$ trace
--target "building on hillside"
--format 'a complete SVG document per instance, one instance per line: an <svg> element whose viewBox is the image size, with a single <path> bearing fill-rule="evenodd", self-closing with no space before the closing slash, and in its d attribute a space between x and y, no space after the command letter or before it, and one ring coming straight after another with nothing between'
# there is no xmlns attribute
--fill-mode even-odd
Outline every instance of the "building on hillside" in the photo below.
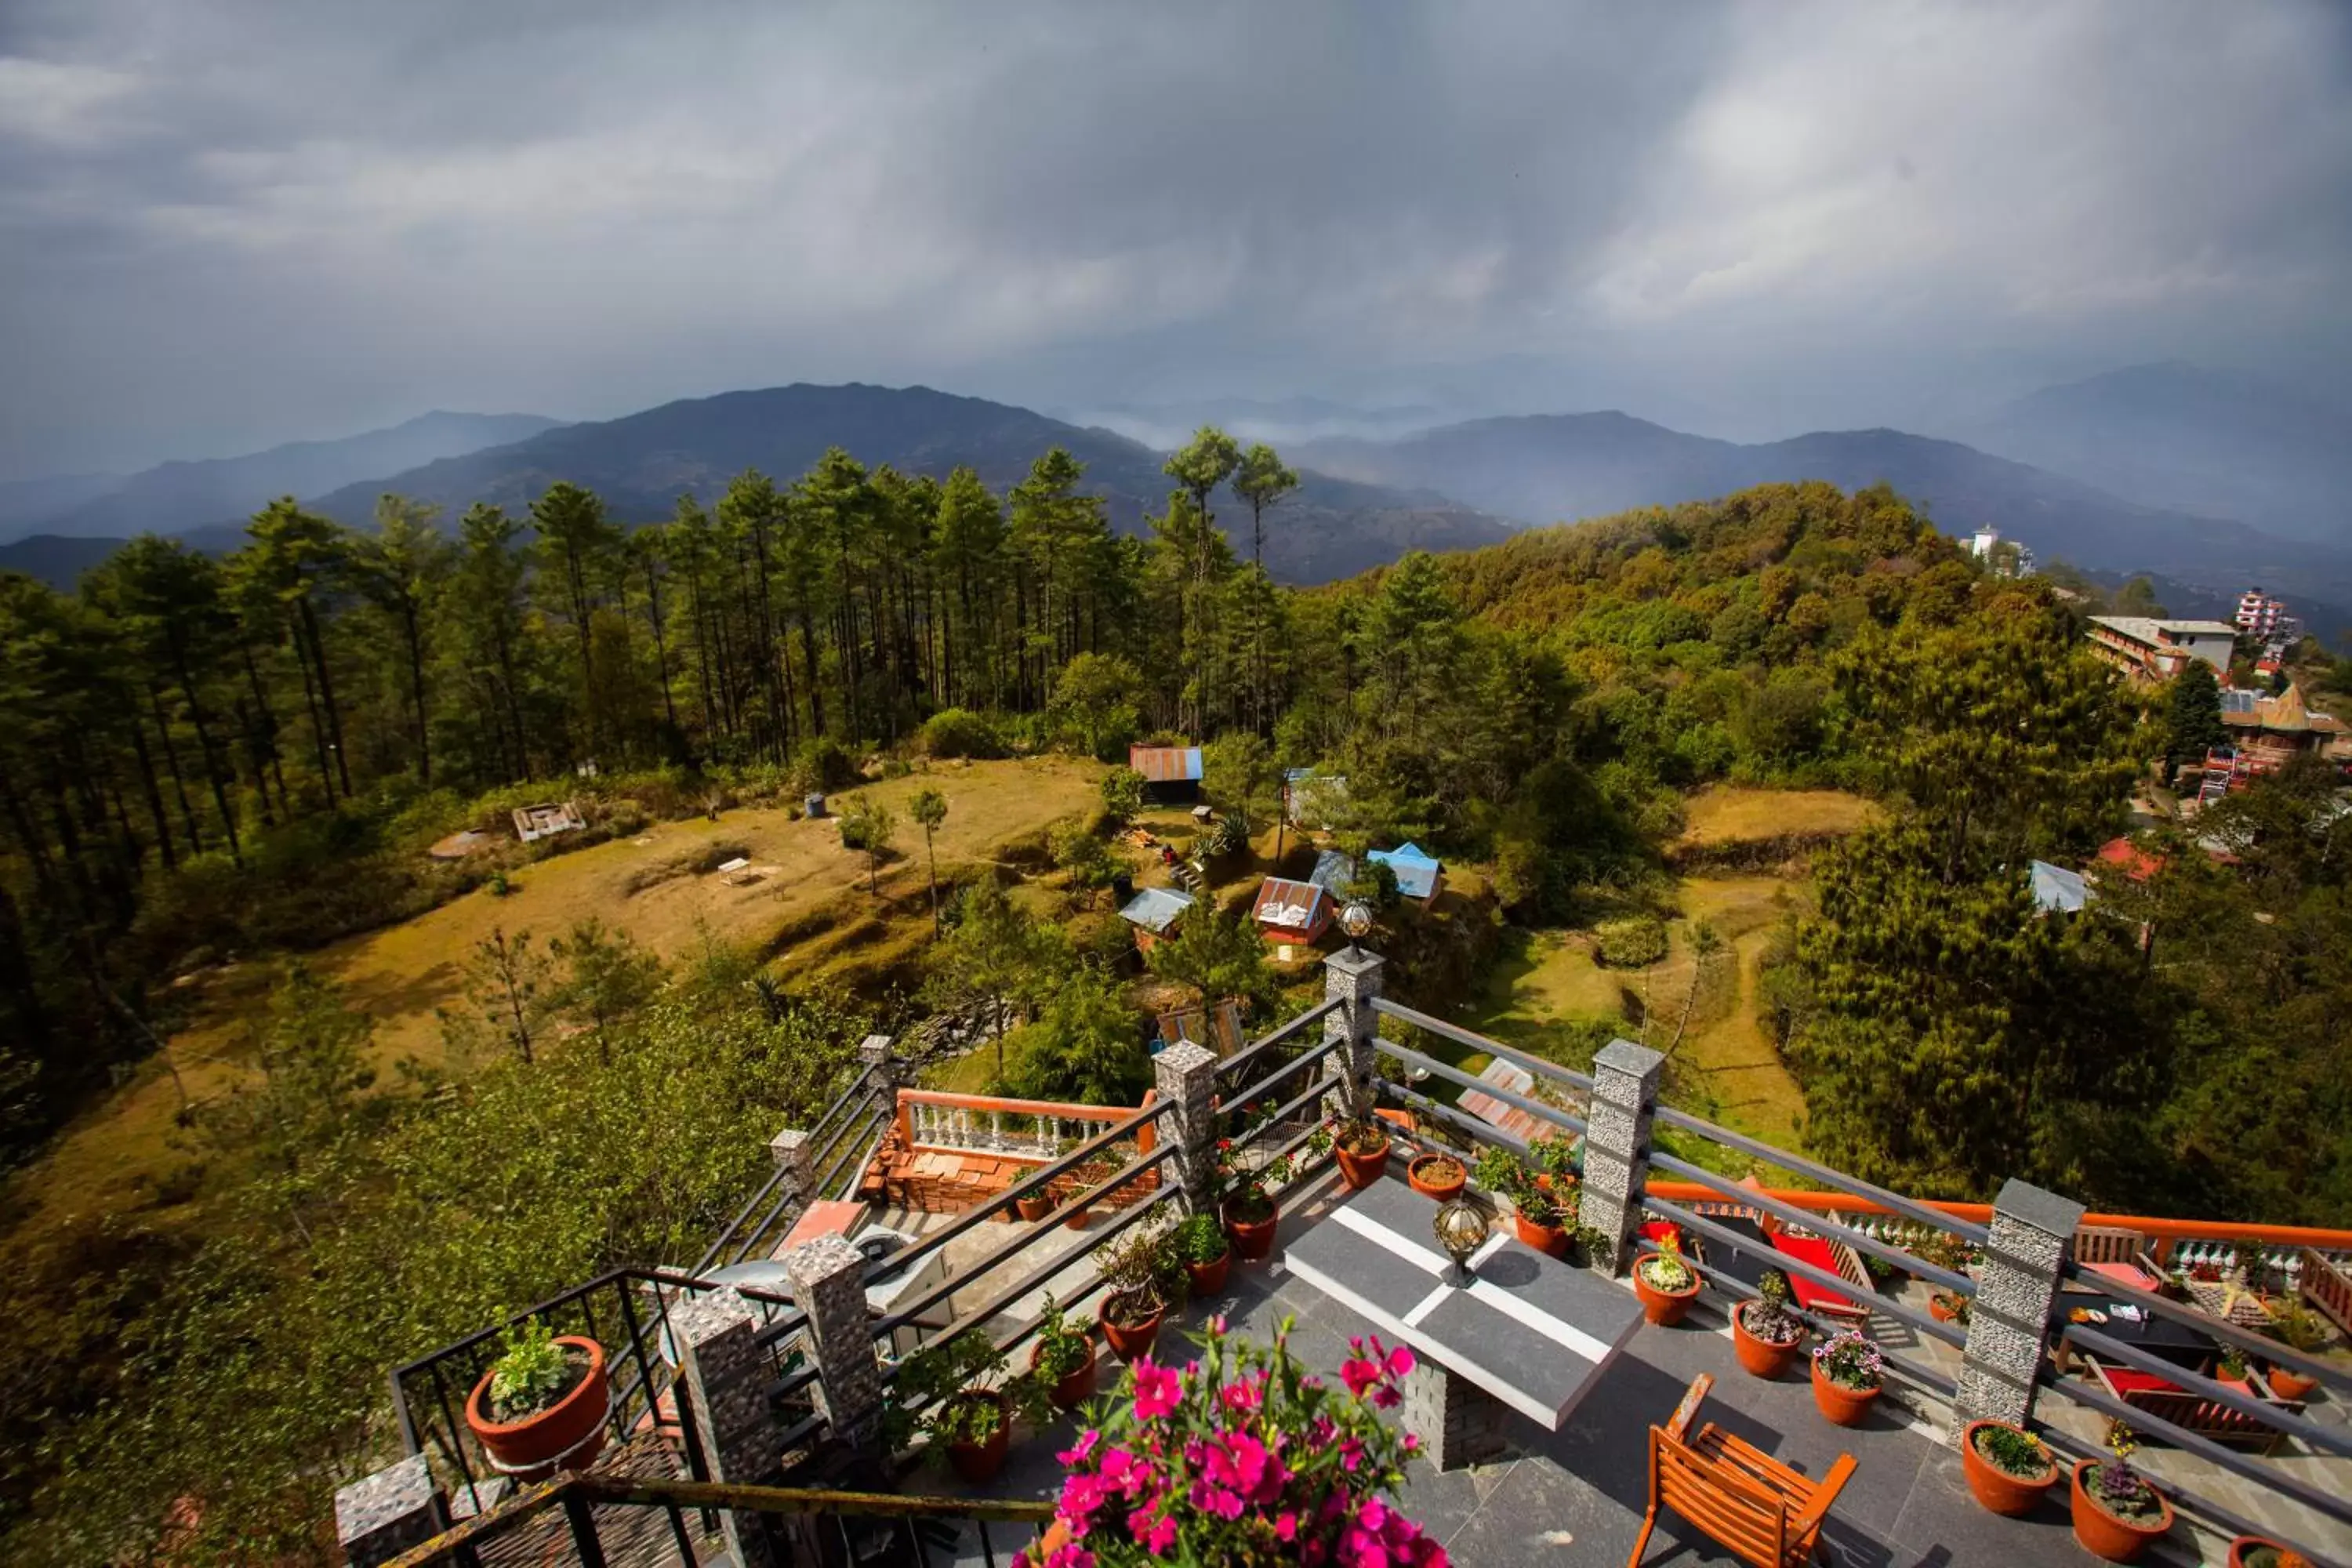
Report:
<svg viewBox="0 0 2352 1568"><path fill-rule="evenodd" d="M1324 889L1335 904L1345 903L1349 889L1359 879L1359 868L1354 858L1338 849L1326 847L1319 852L1307 879L1311 883Z"/></svg>
<svg viewBox="0 0 2352 1568"><path fill-rule="evenodd" d="M583 829L587 824L576 802L566 801L559 805L551 803L516 808L510 815L519 839L526 844L562 832Z"/></svg>
<svg viewBox="0 0 2352 1568"><path fill-rule="evenodd" d="M1976 531L1969 546L1972 555L1986 562L1997 575L2013 578L2032 576L2035 567L2033 552L2028 547L2015 541L2003 541L1997 528L1989 524L1981 526Z"/></svg>
<svg viewBox="0 0 2352 1568"><path fill-rule="evenodd" d="M2119 836L2104 844L2095 854L2093 879L2109 875L2119 875L2134 881L2144 882L2163 868L2165 858L2140 847L2127 836Z"/></svg>
<svg viewBox="0 0 2352 1568"><path fill-rule="evenodd" d="M2030 879L2032 896L2042 913L2078 914L2092 896L2084 875L2039 859L2030 861Z"/></svg>
<svg viewBox="0 0 2352 1568"><path fill-rule="evenodd" d="M1194 746L1133 746L1129 748L1129 766L1144 778L1146 798L1161 802L1181 802L1197 799L1203 771L1202 748Z"/></svg>
<svg viewBox="0 0 2352 1568"><path fill-rule="evenodd" d="M2342 721L2307 706L2297 686L2292 683L2275 696L2230 689L2221 691L2221 721L2231 735L2231 744L2208 752L2199 790L2200 803L2249 785L2254 778L2275 771L2297 754L2316 753L2342 764L2352 762L2352 733Z"/></svg>
<svg viewBox="0 0 2352 1568"><path fill-rule="evenodd" d="M2241 596L2232 620L2239 631L2265 644L2291 642L2300 634L2300 624L2288 611L2286 604L2257 586L2250 588Z"/></svg>
<svg viewBox="0 0 2352 1568"><path fill-rule="evenodd" d="M2201 658L2225 678L2235 646L2236 628L2218 621L2105 616L2091 617L2088 637L2094 650L2136 680L2152 683L2165 681L2179 674L2190 658Z"/></svg>
<svg viewBox="0 0 2352 1568"><path fill-rule="evenodd" d="M1286 943L1312 943L1319 940L1330 925L1336 911L1328 890L1315 882L1269 877L1264 880L1253 905L1253 918L1262 933L1270 940Z"/></svg>
<svg viewBox="0 0 2352 1568"><path fill-rule="evenodd" d="M1427 904L1436 897L1443 886L1443 867L1441 862L1421 850L1417 845L1409 842L1393 850L1370 851L1366 858L1372 862L1388 866L1394 874L1401 896Z"/></svg>
<svg viewBox="0 0 2352 1568"><path fill-rule="evenodd" d="M1134 928L1138 950L1148 952L1158 942L1170 939L1196 901L1190 893L1171 888L1147 888L1139 890L1119 910L1121 918Z"/></svg>

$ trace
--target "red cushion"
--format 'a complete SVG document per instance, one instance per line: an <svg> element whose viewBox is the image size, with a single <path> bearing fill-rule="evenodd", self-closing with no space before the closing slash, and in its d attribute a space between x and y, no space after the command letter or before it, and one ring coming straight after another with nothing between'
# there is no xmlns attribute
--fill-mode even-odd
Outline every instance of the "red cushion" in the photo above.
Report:
<svg viewBox="0 0 2352 1568"><path fill-rule="evenodd" d="M2126 1395L2133 1392L2174 1393L2181 1392L2179 1385L2159 1375L2136 1369L2102 1366L2101 1372L2116 1394Z"/></svg>
<svg viewBox="0 0 2352 1568"><path fill-rule="evenodd" d="M1794 1237L1784 1233L1772 1237L1773 1247L1788 1256L1832 1273L1837 1273L1835 1255L1828 1240L1816 1237ZM1801 1307L1810 1310L1820 1308L1854 1308L1855 1302L1790 1271L1788 1278Z"/></svg>

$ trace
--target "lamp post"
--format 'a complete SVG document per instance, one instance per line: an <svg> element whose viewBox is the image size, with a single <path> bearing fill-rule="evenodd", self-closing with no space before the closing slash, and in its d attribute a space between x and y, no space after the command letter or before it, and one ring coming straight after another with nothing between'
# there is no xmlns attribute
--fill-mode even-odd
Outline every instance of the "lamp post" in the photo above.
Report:
<svg viewBox="0 0 2352 1568"><path fill-rule="evenodd" d="M1343 907L1339 918L1341 927L1350 939L1349 953L1353 956L1360 956L1358 942L1371 930L1372 913L1369 907L1361 901L1350 901Z"/></svg>
<svg viewBox="0 0 2352 1568"><path fill-rule="evenodd" d="M1487 1239L1490 1223L1483 1210L1465 1197L1456 1196L1441 1206L1433 1224L1437 1241L1453 1259L1453 1270L1446 1278L1448 1283L1465 1289L1475 1281L1468 1260Z"/></svg>

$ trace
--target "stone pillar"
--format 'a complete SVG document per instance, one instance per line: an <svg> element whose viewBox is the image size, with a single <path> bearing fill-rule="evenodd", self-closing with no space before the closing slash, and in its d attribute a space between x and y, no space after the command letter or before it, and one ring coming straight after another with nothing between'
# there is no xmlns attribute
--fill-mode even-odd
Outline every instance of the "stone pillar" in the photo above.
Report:
<svg viewBox="0 0 2352 1568"><path fill-rule="evenodd" d="M1496 1397L1423 1356L1405 1378L1401 1426L1420 1437L1425 1458L1441 1473L1496 1458L1505 1448L1505 1408Z"/></svg>
<svg viewBox="0 0 2352 1568"><path fill-rule="evenodd" d="M773 1164L786 1173L782 1185L805 1199L810 1194L814 1174L806 1131L787 1128L776 1134L769 1145Z"/></svg>
<svg viewBox="0 0 2352 1568"><path fill-rule="evenodd" d="M1171 1108L1160 1125L1160 1134L1178 1149L1171 1161L1188 1213L1207 1213L1213 1199L1216 1157L1216 1121L1213 1102L1219 1058L1206 1047L1186 1040L1168 1046L1152 1058L1158 1100Z"/></svg>
<svg viewBox="0 0 2352 1568"><path fill-rule="evenodd" d="M1383 958L1352 945L1326 959L1326 1000L1340 1000L1344 1005L1324 1020L1325 1039L1348 1042L1326 1059L1324 1074L1339 1092L1324 1100L1326 1115L1369 1116L1372 1108L1379 1019L1371 1005L1381 994Z"/></svg>
<svg viewBox="0 0 2352 1568"><path fill-rule="evenodd" d="M335 1500L338 1537L352 1568L373 1568L423 1543L448 1528L448 1515L421 1452L338 1489Z"/></svg>
<svg viewBox="0 0 2352 1568"><path fill-rule="evenodd" d="M732 1289L720 1289L672 1307L669 1319L680 1352L680 1376L704 1462L713 1481L772 1485L779 1482L782 1433L766 1390L771 1362L755 1339L760 1321L744 1299ZM720 1510L721 1528L735 1561L745 1568L782 1568L786 1559L774 1546L764 1517L748 1510Z"/></svg>
<svg viewBox="0 0 2352 1568"><path fill-rule="evenodd" d="M792 1247L784 1258L795 1304L809 1319L803 1335L818 1372L817 1396L837 1438L861 1447L877 1435L883 1405L883 1387L863 1280L866 1259L857 1248L838 1235L826 1235Z"/></svg>
<svg viewBox="0 0 2352 1568"><path fill-rule="evenodd" d="M1989 1419L2025 1426L2034 1406L2034 1378L2047 1350L2051 1312L2062 1281L2061 1270L2074 1233L2085 1212L2084 1205L2013 1178L1998 1194L1970 1313L1948 1439L1956 1444L1969 1421Z"/></svg>
<svg viewBox="0 0 2352 1568"><path fill-rule="evenodd" d="M857 1057L865 1071L867 1084L871 1087L893 1089L898 1086L898 1064L891 1053L891 1037L886 1035L876 1034L866 1037L856 1048Z"/></svg>
<svg viewBox="0 0 2352 1568"><path fill-rule="evenodd" d="M1601 1234L1592 1262L1612 1274L1622 1274L1636 1256L1633 1239L1640 1225L1654 1116L1664 1058L1659 1053L1619 1037L1601 1049L1594 1058L1594 1085L1584 1146L1579 1223Z"/></svg>

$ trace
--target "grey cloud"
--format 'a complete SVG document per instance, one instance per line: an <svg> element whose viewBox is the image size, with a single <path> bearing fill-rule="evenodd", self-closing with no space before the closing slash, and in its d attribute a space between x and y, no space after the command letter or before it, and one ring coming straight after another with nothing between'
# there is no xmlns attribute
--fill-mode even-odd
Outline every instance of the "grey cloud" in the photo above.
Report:
<svg viewBox="0 0 2352 1568"><path fill-rule="evenodd" d="M246 5L225 0L12 6L0 44L0 474L213 453L393 420L434 405L609 415L667 397L793 379L916 380L1066 407L1297 394L1502 408L1615 405L1728 436L1769 436L1821 424L1932 424L1968 403L2126 362L2182 354L2341 387L2352 236L2352 23L2327 5L1994 6L1026 5Z"/></svg>

